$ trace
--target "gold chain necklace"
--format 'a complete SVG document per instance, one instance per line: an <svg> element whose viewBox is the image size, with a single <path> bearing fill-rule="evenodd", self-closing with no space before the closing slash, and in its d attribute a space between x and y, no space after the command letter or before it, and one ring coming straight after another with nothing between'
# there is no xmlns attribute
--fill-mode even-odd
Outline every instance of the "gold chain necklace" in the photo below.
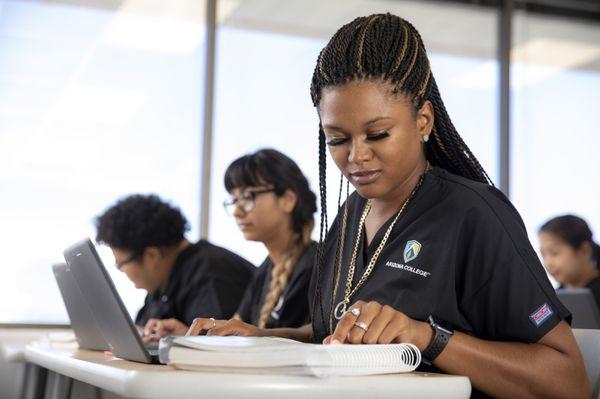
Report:
<svg viewBox="0 0 600 399"><path fill-rule="evenodd" d="M419 181L409 196L405 201L387 230L379 245L371 258L365 271L353 289L352 284L354 275L358 251L366 218L371 210L372 204L371 200L368 200L362 213L359 223L356 240L349 267L348 275L346 283L344 299L337 304L330 315L330 330L332 327L332 314L338 321L344 315L350 302L351 298L366 281L370 275L375 265L380 254L383 250L392 231L395 225L408 204L415 194L423 182L425 174L429 169L429 163L421 176ZM337 291L337 283L339 280L339 274L341 274L341 267L339 267L335 290Z"/></svg>

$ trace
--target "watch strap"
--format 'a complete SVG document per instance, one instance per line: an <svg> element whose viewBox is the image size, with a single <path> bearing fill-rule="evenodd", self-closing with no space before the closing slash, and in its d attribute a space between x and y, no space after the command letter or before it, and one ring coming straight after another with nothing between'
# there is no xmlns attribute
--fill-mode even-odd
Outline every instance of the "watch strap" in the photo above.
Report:
<svg viewBox="0 0 600 399"><path fill-rule="evenodd" d="M429 345L422 353L422 362L427 365L432 365L434 361L442 352L445 348L454 332L442 327L430 316L429 321L434 333L434 337Z"/></svg>

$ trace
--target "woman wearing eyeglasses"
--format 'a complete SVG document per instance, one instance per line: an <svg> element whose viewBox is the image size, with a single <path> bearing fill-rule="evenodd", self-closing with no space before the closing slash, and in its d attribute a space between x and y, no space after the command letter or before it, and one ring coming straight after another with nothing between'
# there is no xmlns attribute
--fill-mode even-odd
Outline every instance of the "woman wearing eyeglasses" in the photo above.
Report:
<svg viewBox="0 0 600 399"><path fill-rule="evenodd" d="M227 213L234 217L246 240L263 242L268 252L268 256L257 270L249 286L234 318L261 328L301 327L310 321L309 302L307 293L317 245L310 238L314 224L313 215L316 210L316 196L310 189L306 179L295 162L283 154L273 149L264 149L252 154L243 156L233 162L225 172L224 183L232 198L224 203Z"/></svg>

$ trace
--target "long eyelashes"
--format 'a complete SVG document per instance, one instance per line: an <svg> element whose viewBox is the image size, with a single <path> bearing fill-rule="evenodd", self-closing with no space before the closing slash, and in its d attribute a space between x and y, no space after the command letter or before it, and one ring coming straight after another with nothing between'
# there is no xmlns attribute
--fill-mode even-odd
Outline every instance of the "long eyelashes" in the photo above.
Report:
<svg viewBox="0 0 600 399"><path fill-rule="evenodd" d="M335 146L340 145L348 141L348 139L346 138L341 138L337 139L332 139L326 142L327 145L330 146Z"/></svg>
<svg viewBox="0 0 600 399"><path fill-rule="evenodd" d="M390 136L389 132L385 131L386 132L383 132L367 136L367 140L373 141L377 141L381 140Z"/></svg>
<svg viewBox="0 0 600 399"><path fill-rule="evenodd" d="M390 136L389 132L385 131L387 132L376 133L378 134L372 134L367 136L367 140L372 141L378 141L386 138ZM325 143L329 146L335 146L340 145L345 143L350 139L346 138L338 138L336 139L331 139Z"/></svg>

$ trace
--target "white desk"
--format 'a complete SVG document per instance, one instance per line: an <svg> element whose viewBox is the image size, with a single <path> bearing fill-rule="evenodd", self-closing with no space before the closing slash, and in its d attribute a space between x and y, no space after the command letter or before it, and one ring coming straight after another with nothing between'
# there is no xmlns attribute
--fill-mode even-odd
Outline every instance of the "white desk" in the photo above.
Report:
<svg viewBox="0 0 600 399"><path fill-rule="evenodd" d="M36 392L43 392L45 381L46 371L25 363L25 349L26 345L34 341L42 339L50 334L65 334L71 330L52 328L41 328L2 327L0 330L0 397L32 397L39 396Z"/></svg>
<svg viewBox="0 0 600 399"><path fill-rule="evenodd" d="M33 345L26 346L25 356L27 361L43 367L62 375L99 387L125 397L136 398L248 398L298 398L307 399L319 397L351 399L350 398L430 398L434 397L455 398L469 398L471 390L470 382L467 377L420 373L362 377L322 379L302 376L231 374L196 372L177 370L169 366L141 364L120 359L99 352L76 349L54 348L47 345Z"/></svg>
<svg viewBox="0 0 600 399"><path fill-rule="evenodd" d="M67 329L22 328L0 328L0 357L9 362L24 362L25 360L24 353L26 345L34 341L41 339L51 333L66 333L72 331Z"/></svg>

